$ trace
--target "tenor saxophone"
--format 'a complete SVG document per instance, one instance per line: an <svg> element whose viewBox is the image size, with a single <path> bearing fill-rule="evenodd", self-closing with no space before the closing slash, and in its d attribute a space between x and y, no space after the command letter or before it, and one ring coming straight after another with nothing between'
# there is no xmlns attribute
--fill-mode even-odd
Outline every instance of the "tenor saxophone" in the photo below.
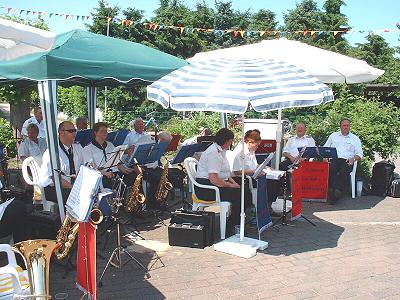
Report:
<svg viewBox="0 0 400 300"><path fill-rule="evenodd" d="M131 189L130 194L129 194L125 203L125 211L129 213L138 213L142 205L145 201L145 196L141 193L140 192L140 187L143 175L142 169L138 166L137 166L139 171L137 177L136 177Z"/></svg>
<svg viewBox="0 0 400 300"><path fill-rule="evenodd" d="M172 184L168 181L168 162L167 162L163 165L163 169L160 180L155 196L155 200L158 202L163 202L167 200L167 198L169 191L173 188Z"/></svg>

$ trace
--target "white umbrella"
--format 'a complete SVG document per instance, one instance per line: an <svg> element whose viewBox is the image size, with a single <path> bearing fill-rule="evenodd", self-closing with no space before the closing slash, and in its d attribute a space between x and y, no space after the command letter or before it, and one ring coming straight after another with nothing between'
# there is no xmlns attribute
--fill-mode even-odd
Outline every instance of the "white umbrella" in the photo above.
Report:
<svg viewBox="0 0 400 300"><path fill-rule="evenodd" d="M200 61L207 59L220 58L228 58L257 57L267 59L275 59L284 61L292 64L304 69L317 78L322 82L329 83L357 83L369 81L373 81L384 73L384 71L373 67L369 65L364 61L356 59L337 53L316 47L297 41L282 38L275 40L264 40L258 43L198 53L187 61L191 62Z"/></svg>
<svg viewBox="0 0 400 300"><path fill-rule="evenodd" d="M297 41L282 38L274 40L264 40L257 43L233 47L198 53L187 61L193 62L216 58L227 58L234 59L244 57L258 57L266 59L275 59L284 61L292 64L304 69L324 83L356 83L372 81L382 75L384 71L373 67L369 65L364 61L356 59L330 51L316 47ZM282 138L281 121L281 110L278 110L278 129L276 134L277 148L275 165L278 166L280 158L280 146Z"/></svg>
<svg viewBox="0 0 400 300"><path fill-rule="evenodd" d="M50 32L26 25L0 18L0 60L11 60L21 56L27 55L27 54L49 50L53 45L56 34L51 32Z"/></svg>
<svg viewBox="0 0 400 300"><path fill-rule="evenodd" d="M303 70L290 64L281 61L258 59L228 59L222 58L195 62L172 72L147 87L147 97L160 104L165 108L170 107L179 111L191 110L237 113L243 114L250 104L256 111L266 111L284 108L310 106L332 101L333 97L331 89ZM259 241L244 237L244 189L242 188L241 202L241 217L240 244L229 241L225 244L227 251L223 251L245 257L250 257L249 253L260 247ZM244 176L242 172L242 187L244 187ZM242 171L244 166L242 161Z"/></svg>

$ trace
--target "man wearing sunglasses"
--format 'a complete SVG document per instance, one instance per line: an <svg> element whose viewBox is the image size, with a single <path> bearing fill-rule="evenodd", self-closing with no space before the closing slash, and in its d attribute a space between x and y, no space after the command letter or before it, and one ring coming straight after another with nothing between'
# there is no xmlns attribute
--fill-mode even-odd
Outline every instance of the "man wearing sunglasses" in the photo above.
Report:
<svg viewBox="0 0 400 300"><path fill-rule="evenodd" d="M68 197L72 187L74 179L75 179L81 165L84 164L83 149L79 143L74 143L77 131L72 122L68 121L64 121L58 126L59 140L59 145L58 149L59 153L60 161L61 181L63 198L64 203L66 203ZM47 149L43 155L43 162L41 168L41 177L40 184L44 187L46 199L53 202L57 202L57 199L54 185L52 177L53 171L51 168L49 152Z"/></svg>

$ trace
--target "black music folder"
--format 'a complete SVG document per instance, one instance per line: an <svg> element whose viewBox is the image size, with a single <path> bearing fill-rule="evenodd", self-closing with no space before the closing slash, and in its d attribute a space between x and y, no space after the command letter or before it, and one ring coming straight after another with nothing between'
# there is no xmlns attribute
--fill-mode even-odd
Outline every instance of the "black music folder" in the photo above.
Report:
<svg viewBox="0 0 400 300"><path fill-rule="evenodd" d="M190 145L186 145L181 147L176 155L170 163L172 164L176 164L181 163L188 157L192 157L195 153L199 151L200 147L200 145L198 144L192 144Z"/></svg>
<svg viewBox="0 0 400 300"><path fill-rule="evenodd" d="M316 147L307 147L304 152L302 156L304 158L337 158L337 152L336 148L330 147L318 147L314 146ZM299 147L298 149L299 153L303 150Z"/></svg>

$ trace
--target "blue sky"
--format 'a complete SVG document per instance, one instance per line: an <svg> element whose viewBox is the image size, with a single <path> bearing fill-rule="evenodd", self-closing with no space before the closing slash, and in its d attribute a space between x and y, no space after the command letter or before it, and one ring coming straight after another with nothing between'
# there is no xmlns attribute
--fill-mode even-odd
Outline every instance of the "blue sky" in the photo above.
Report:
<svg viewBox="0 0 400 300"><path fill-rule="evenodd" d="M347 6L343 8L343 13L347 16L351 27L356 30L365 30L366 33L361 33L355 32L349 33L345 36L352 44L365 42L365 37L369 30L388 29L396 29L396 23L400 22L400 0L346 0ZM4 1L0 0L0 7L9 7L34 11L42 11L78 15L89 15L92 9L97 6L98 0L34 0L12 0ZM300 0L231 0L234 9L242 11L248 9L252 11L256 11L261 8L268 9L276 13L278 20L283 24L283 15L289 9L293 9ZM116 5L123 9L130 6L145 11L145 16L151 17L152 13L158 6L159 0L108 0L109 5ZM85 29L82 21L67 20L57 17L49 18L47 16L45 19L49 25L51 30L59 33L71 30L76 28ZM400 32L379 33L393 46L399 46L399 41ZM182 1L192 8L195 6L196 0ZM323 5L324 0L316 0L320 7ZM212 6L215 0L204 0ZM3 9L1 13L7 11Z"/></svg>

